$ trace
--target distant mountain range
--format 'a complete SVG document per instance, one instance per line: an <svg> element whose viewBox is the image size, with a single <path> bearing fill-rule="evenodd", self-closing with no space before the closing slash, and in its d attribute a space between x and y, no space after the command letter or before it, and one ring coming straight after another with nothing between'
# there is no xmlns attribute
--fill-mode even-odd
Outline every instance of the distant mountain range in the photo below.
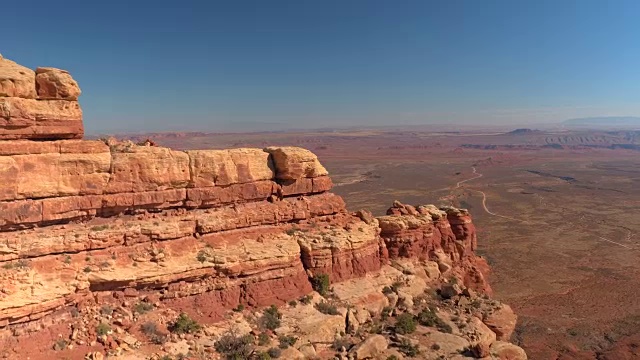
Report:
<svg viewBox="0 0 640 360"><path fill-rule="evenodd" d="M626 128L630 127L635 128L640 128L640 117L624 116L626 117L596 117L578 118L566 120L561 123L565 126L574 127L594 127L601 128L622 127Z"/></svg>

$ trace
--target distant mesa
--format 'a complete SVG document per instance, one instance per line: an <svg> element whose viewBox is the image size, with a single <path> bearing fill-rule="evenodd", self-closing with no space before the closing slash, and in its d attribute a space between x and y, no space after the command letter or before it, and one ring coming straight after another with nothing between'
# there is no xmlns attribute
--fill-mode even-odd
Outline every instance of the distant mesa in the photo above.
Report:
<svg viewBox="0 0 640 360"><path fill-rule="evenodd" d="M609 127L607 128L616 127L640 127L640 117L627 116L619 117L612 116L608 117L593 117L577 118L566 120L561 124L571 127L585 127L598 128Z"/></svg>
<svg viewBox="0 0 640 360"><path fill-rule="evenodd" d="M507 133L507 134L512 135L529 135L543 133L539 130L535 130L527 128L519 128Z"/></svg>

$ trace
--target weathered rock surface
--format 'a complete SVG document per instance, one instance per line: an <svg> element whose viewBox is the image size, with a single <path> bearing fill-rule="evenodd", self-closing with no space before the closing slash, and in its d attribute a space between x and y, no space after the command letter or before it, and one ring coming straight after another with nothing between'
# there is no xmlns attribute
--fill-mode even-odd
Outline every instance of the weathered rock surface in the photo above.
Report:
<svg viewBox="0 0 640 360"><path fill-rule="evenodd" d="M509 341L516 327L517 317L509 305L503 303L499 308L495 309L490 313L486 314L482 320L490 329L496 333L498 340Z"/></svg>
<svg viewBox="0 0 640 360"><path fill-rule="evenodd" d="M40 100L12 97L0 98L0 139L72 139L81 138L83 133L82 110L77 102L60 100Z"/></svg>
<svg viewBox="0 0 640 360"><path fill-rule="evenodd" d="M354 349L355 359L371 359L375 358L386 350L388 346L388 342L384 336L380 335L372 335L361 343Z"/></svg>
<svg viewBox="0 0 640 360"><path fill-rule="evenodd" d="M19 65L12 61L0 57L0 139L74 139L81 138L83 134L82 111L77 101L80 94L80 89L69 73L63 70L52 68L38 68L37 72Z"/></svg>
<svg viewBox="0 0 640 360"><path fill-rule="evenodd" d="M209 327L201 331L218 340L228 330L251 337L256 334L243 316L228 317L228 311L282 304L282 321L260 334L287 342L287 334L295 333L296 341L283 347L281 358L333 358L336 352L338 358L373 359L401 358L416 349L424 359L480 357L527 358L520 348L504 343L515 329L516 317L509 307L479 296L491 292L485 278L487 263L475 254L478 239L470 215L466 210L394 203L387 215L377 218L365 210L349 214L341 197L331 193L332 182L318 158L307 149L282 147L181 151L133 142L68 140L82 137L82 113L77 101L81 89L65 70L39 67L35 73L0 57L0 268L0 338L67 323L74 312L85 314L74 321L69 338L60 338L52 348L62 352L72 340L77 345L88 345L87 358L101 358L103 353L95 348L102 346L108 356L136 356L133 351L145 336L153 343L164 343L177 311L188 313L196 320L233 322L233 329ZM216 341L186 332L172 335L162 351L175 356L188 352L211 355ZM365 335L389 317L403 314L420 319L419 338L388 337L388 331ZM154 329L132 326L149 309L164 308L162 315L153 319ZM425 301L436 292L442 309L426 307ZM115 328L99 330L99 321L108 323ZM320 286L315 280L328 278L329 283ZM360 336L359 345L348 342Z"/></svg>
<svg viewBox="0 0 640 360"><path fill-rule="evenodd" d="M274 163L278 170L276 173L277 178L283 180L295 180L306 177L311 178L328 175L327 171L319 162L316 155L310 151L305 149L293 147L269 147L264 150L268 152L273 156Z"/></svg>
<svg viewBox="0 0 640 360"><path fill-rule="evenodd" d="M204 150L188 151L190 162L190 169L193 178L192 181L194 187L208 187L217 185L221 186L239 183L245 183L263 180L269 180L274 179L274 170L272 162L268 153L259 149L232 149L228 150Z"/></svg>
<svg viewBox="0 0 640 360"><path fill-rule="evenodd" d="M492 291L482 272L486 267L484 259L478 257L474 252L477 246L477 240L475 228L467 211L453 208L445 208L439 209L431 205L415 207L397 202L388 211L388 215L378 218L381 230L381 237L385 240L390 259L401 258L417 258L421 260L432 260L438 263L439 271L448 276L455 276L460 278L466 286L482 292Z"/></svg>
<svg viewBox="0 0 640 360"><path fill-rule="evenodd" d="M77 83L66 70L48 67L40 67L36 69L36 88L39 99L55 99L70 100L74 101L77 100L81 93L81 91Z"/></svg>
<svg viewBox="0 0 640 360"><path fill-rule="evenodd" d="M0 56L0 97L18 97L30 99L36 99L35 76L35 72L32 70Z"/></svg>

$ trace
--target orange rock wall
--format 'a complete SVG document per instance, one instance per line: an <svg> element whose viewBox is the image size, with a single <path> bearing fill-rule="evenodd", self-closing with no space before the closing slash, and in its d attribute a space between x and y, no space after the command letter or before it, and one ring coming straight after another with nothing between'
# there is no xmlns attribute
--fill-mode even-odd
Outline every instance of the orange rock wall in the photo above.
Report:
<svg viewBox="0 0 640 360"><path fill-rule="evenodd" d="M83 134L82 111L77 101L81 91L77 84L66 71L53 68L39 68L35 71L17 64L0 56L0 139L72 139L81 138Z"/></svg>

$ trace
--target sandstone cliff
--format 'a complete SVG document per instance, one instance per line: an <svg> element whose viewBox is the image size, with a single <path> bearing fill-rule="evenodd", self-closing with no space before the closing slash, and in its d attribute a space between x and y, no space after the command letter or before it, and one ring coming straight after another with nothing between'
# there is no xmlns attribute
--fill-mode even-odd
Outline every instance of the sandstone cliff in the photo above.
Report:
<svg viewBox="0 0 640 360"><path fill-rule="evenodd" d="M310 345L316 357L341 334L366 327L390 306L411 314L429 290L437 291L445 307L467 321L456 325L452 315L448 320L454 338L439 339L431 332L423 338L448 348L427 350L435 357L470 351L472 355L504 354L500 358L523 359L522 350L506 343L514 329L516 317L506 305L488 302L489 286L485 279L487 264L474 253L477 240L471 217L466 210L395 203L386 216L375 218L368 211L348 212L342 199L330 192L333 183L313 152L293 147L247 149L180 151L133 142L69 140L82 136L81 111L76 101L81 91L66 71L43 67L34 72L0 57L0 118L0 197L0 337L22 336L50 326L71 323L71 341L95 347L96 331L106 350L131 348L122 333L134 333L140 316L126 309L134 303L189 313L196 320L212 323L227 317L230 310L283 304L310 294L314 290L330 291L341 312L325 314L313 307L323 301L316 295L307 307L288 308L284 328L299 334L297 352ZM120 329L120 335L101 334L86 324L100 320ZM384 349L367 350L358 345L355 359L395 355ZM332 284L332 289L318 290L319 278ZM20 348L9 356L19 356Z"/></svg>
<svg viewBox="0 0 640 360"><path fill-rule="evenodd" d="M82 113L77 100L81 92L79 86L66 71L53 68L39 68L35 71L19 65L14 62L3 58L0 54L0 139L68 139L81 138L83 134Z"/></svg>

